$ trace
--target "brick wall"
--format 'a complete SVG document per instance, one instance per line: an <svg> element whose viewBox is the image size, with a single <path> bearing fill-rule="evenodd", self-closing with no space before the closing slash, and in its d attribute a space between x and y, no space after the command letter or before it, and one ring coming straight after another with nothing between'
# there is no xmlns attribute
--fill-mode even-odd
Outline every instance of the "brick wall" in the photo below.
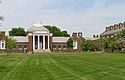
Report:
<svg viewBox="0 0 125 80"><path fill-rule="evenodd" d="M28 36L29 41L28 46L28 52L33 52L33 37L32 36Z"/></svg>

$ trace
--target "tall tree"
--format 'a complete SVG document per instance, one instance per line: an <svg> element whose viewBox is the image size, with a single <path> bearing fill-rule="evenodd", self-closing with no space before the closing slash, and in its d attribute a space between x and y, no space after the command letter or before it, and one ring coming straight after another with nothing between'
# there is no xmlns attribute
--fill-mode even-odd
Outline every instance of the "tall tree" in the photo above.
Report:
<svg viewBox="0 0 125 80"><path fill-rule="evenodd" d="M72 48L73 48L73 42L72 38L69 38L67 42L67 47Z"/></svg>
<svg viewBox="0 0 125 80"><path fill-rule="evenodd" d="M70 35L66 32L68 31L62 31L62 36L66 37L70 37Z"/></svg>
<svg viewBox="0 0 125 80"><path fill-rule="evenodd" d="M112 52L116 50L117 50L118 46L117 41L115 38L115 37L111 38L107 38L101 39L102 48L104 48L101 50L107 51L111 51Z"/></svg>
<svg viewBox="0 0 125 80"><path fill-rule="evenodd" d="M12 51L12 49L16 47L16 41L11 38L7 38L6 42L7 40L6 45L6 46L9 51L9 55L8 53L9 56Z"/></svg>
<svg viewBox="0 0 125 80"><path fill-rule="evenodd" d="M92 51L92 50L94 46L92 41L90 40L85 40L83 44L83 50L88 51Z"/></svg>
<svg viewBox="0 0 125 80"><path fill-rule="evenodd" d="M125 30L123 28L123 30L119 32L116 36L116 37L118 44L118 48L121 52L121 49L124 49L125 47Z"/></svg>
<svg viewBox="0 0 125 80"><path fill-rule="evenodd" d="M70 35L66 32L68 31L61 31L58 27L54 26L50 26L48 25L43 27L47 28L50 32L51 33L52 33L54 37L70 37Z"/></svg>
<svg viewBox="0 0 125 80"><path fill-rule="evenodd" d="M12 36L26 36L26 32L25 32L24 28L22 28L18 27L20 28L13 28L11 29L13 30L9 31L9 35Z"/></svg>

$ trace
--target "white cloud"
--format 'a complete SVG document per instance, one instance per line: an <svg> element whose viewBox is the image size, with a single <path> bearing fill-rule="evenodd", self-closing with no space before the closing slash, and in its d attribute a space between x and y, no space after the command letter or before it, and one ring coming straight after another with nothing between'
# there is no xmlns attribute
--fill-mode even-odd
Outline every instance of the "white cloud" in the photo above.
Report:
<svg viewBox="0 0 125 80"><path fill-rule="evenodd" d="M125 5L116 5L111 7L107 7L105 6L106 2L103 0L96 0L93 7L87 9L79 12L69 12L71 11L66 12L65 10L63 11L58 11L57 9L53 10L55 9L50 10L52 9L47 10L43 9L46 6L57 0L10 0L12 1L7 0L5 1L4 1L0 7L0 13L4 15L6 19L4 23L3 21L3 26L5 26L0 28L8 30L11 29L13 27L20 27L18 26L25 27L27 30L33 22L38 21L43 21L43 23L47 24L56 25L60 27L61 29L68 30L70 33L78 31L81 31L85 33L85 36L91 36L94 34L99 34L104 31L105 26L107 26L114 23L123 22L125 17L125 13L124 8L125 10Z"/></svg>

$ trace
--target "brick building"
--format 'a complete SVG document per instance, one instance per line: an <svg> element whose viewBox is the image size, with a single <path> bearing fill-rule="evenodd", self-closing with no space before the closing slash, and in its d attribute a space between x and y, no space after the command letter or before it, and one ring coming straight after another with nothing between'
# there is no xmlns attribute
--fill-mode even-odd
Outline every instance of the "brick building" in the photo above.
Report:
<svg viewBox="0 0 125 80"><path fill-rule="evenodd" d="M34 24L28 29L27 34L27 36L8 36L8 37L13 39L16 40L16 47L12 50L19 51L25 51L30 53L35 52L45 52L60 51L66 51L68 50L67 46L67 42L69 38L70 37L53 37L53 34L49 32L50 31L45 28L45 26L44 28L42 24ZM72 37L73 41L73 44L74 46L72 50L77 51L81 51L81 47L79 41L79 37L82 36L82 33L73 33ZM3 35L0 35L0 50L6 50L6 39L7 37L5 35L5 31L4 33L2 32Z"/></svg>
<svg viewBox="0 0 125 80"><path fill-rule="evenodd" d="M105 31L100 35L102 39L104 36L105 38L109 38L114 36L118 34L117 33L123 30L124 28L125 30L125 22L123 23L121 23L109 26L110 27L106 27Z"/></svg>

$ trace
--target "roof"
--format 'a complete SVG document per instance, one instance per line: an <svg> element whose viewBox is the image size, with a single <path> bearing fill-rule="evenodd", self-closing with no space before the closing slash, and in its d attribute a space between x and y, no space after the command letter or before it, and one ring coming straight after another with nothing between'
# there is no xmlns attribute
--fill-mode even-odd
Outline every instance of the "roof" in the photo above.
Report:
<svg viewBox="0 0 125 80"><path fill-rule="evenodd" d="M70 37L52 37L52 41L53 40L52 42L56 42L62 43L66 43Z"/></svg>
<svg viewBox="0 0 125 80"><path fill-rule="evenodd" d="M45 31L49 32L49 30L45 28L42 24L33 24L28 30L27 32L31 32L38 31Z"/></svg>
<svg viewBox="0 0 125 80"><path fill-rule="evenodd" d="M123 30L124 29L125 29L125 28L121 28L122 29L118 29L110 31L106 31L101 34L102 36L105 35L117 33Z"/></svg>
<svg viewBox="0 0 125 80"><path fill-rule="evenodd" d="M15 40L17 41L15 42L29 42L28 39L28 37L22 36L9 36L9 38L11 38Z"/></svg>
<svg viewBox="0 0 125 80"><path fill-rule="evenodd" d="M95 38L85 37L85 40L93 40L91 41L101 39L99 38Z"/></svg>

